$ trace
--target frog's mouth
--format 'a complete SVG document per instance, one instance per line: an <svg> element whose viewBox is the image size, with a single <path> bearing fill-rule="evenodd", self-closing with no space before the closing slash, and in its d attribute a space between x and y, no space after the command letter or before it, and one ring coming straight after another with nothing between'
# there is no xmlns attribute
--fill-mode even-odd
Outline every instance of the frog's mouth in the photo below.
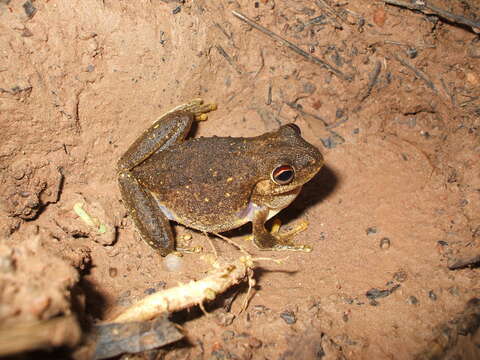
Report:
<svg viewBox="0 0 480 360"><path fill-rule="evenodd" d="M274 195L272 196L279 195L286 196L293 195L297 196L301 190L303 185L300 185L296 187L296 188L284 191L285 192L277 192L271 195Z"/></svg>

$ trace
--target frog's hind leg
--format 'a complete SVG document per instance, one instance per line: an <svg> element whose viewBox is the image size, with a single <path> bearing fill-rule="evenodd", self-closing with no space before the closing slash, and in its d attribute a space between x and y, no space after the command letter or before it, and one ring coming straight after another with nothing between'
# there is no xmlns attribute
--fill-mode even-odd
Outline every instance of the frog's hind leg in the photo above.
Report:
<svg viewBox="0 0 480 360"><path fill-rule="evenodd" d="M187 135L194 120L206 120L206 113L217 109L215 104L203 104L202 99L195 99L188 103L179 106L168 112L155 121L128 149L119 160L117 165L119 172L132 169L140 164L158 151L161 151L175 144L183 141Z"/></svg>
<svg viewBox="0 0 480 360"><path fill-rule="evenodd" d="M143 240L155 249L159 251L162 256L165 256L174 250L174 238L169 220L161 211L152 195L145 191L138 182L127 170L119 173L118 180L123 200L128 211L132 217L138 230Z"/></svg>

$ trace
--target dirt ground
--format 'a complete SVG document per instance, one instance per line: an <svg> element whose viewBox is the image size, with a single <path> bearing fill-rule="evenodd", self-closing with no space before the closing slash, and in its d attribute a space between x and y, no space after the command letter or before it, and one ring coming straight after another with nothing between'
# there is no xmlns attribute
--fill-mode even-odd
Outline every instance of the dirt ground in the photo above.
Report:
<svg viewBox="0 0 480 360"><path fill-rule="evenodd" d="M177 270L167 269L163 259L141 240L122 203L116 180L115 163L126 149L161 113L198 96L220 107L195 129L195 136L252 136L276 129L281 123L296 122L306 139L322 151L327 164L279 218L289 226L305 218L311 225L295 239L314 248L311 253L260 252L244 238L250 231L248 226L228 234L255 255L287 260L280 264L263 260L255 271L256 284L247 310L240 312L248 288L245 283L231 290L218 301L206 306L209 316L194 308L171 317L182 326L186 338L149 358L184 359L345 359L480 358L479 260L480 249L480 37L470 27L376 1L277 1L115 1L83 0L18 1L0 0L0 329L73 314L85 325L108 319L147 294L201 277L212 267L207 260L211 248L203 235L177 225L176 231L185 246L203 246L204 252L184 255ZM235 9L338 70L331 70L310 61L232 16ZM480 22L480 5L474 0L431 0L432 5ZM84 223L73 209L80 204L106 226L101 234ZM81 358L82 341L67 341L59 334L58 344L71 345L56 357ZM241 255L238 250L218 239L213 242L221 257L233 260ZM87 338L89 327L82 325Z"/></svg>

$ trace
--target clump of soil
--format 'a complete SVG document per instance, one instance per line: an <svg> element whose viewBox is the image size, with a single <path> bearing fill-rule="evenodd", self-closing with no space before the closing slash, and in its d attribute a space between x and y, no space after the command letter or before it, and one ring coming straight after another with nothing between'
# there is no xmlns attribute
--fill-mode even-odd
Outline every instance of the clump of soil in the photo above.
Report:
<svg viewBox="0 0 480 360"><path fill-rule="evenodd" d="M32 235L32 237L17 244L10 242L2 243L0 249L0 281L2 288L1 296L2 304L0 311L0 319L2 326L47 319L63 314L69 314L72 310L72 301L71 290L79 279L78 271L67 261L55 255L46 248L39 236Z"/></svg>
<svg viewBox="0 0 480 360"><path fill-rule="evenodd" d="M480 73L480 43L478 29L430 14L376 2L301 1L283 2L270 0L217 2L197 1L118 2L78 1L0 1L0 230L0 318L3 325L52 319L74 313L85 325L112 318L127 306L148 294L205 276L209 245L202 234L176 226L177 237L184 247L203 246L203 254L185 254L175 272L165 266L164 260L141 240L123 206L116 181L115 163L128 147L159 115L198 96L219 105L219 109L195 128L195 136L254 136L294 121L302 130L303 136L323 152L327 164L290 207L278 215L288 226L306 218L311 226L295 239L314 248L312 253L262 253L243 239L249 227L228 234L255 255L285 260L280 264L266 261L255 273L256 287L247 309L239 314L248 286L240 286L205 307L213 314L207 317L199 310L173 315L172 320L183 325L187 340L164 349L164 358L409 358L442 354L479 358L478 307L475 298L480 297L478 266L480 254ZM330 70L296 53L234 17L232 10L240 11L258 23L330 65ZM429 4L479 23L480 6L473 1L430 0ZM213 240L220 257L236 258L240 253L225 242ZM79 207L91 215L94 226L86 224ZM85 339L91 327L83 327Z"/></svg>

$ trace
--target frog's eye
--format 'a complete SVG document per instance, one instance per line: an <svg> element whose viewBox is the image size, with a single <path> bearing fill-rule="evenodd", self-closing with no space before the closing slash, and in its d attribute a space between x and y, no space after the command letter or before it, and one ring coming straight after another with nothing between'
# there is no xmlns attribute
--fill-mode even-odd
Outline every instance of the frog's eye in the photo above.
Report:
<svg viewBox="0 0 480 360"><path fill-rule="evenodd" d="M301 130L298 125L297 125L293 123L289 123L289 124L284 125L294 130L297 134L297 135L301 135Z"/></svg>
<svg viewBox="0 0 480 360"><path fill-rule="evenodd" d="M293 180L295 176L295 172L293 167L289 165L281 165L273 170L271 177L274 182L279 185L284 185L288 184L293 181Z"/></svg>

